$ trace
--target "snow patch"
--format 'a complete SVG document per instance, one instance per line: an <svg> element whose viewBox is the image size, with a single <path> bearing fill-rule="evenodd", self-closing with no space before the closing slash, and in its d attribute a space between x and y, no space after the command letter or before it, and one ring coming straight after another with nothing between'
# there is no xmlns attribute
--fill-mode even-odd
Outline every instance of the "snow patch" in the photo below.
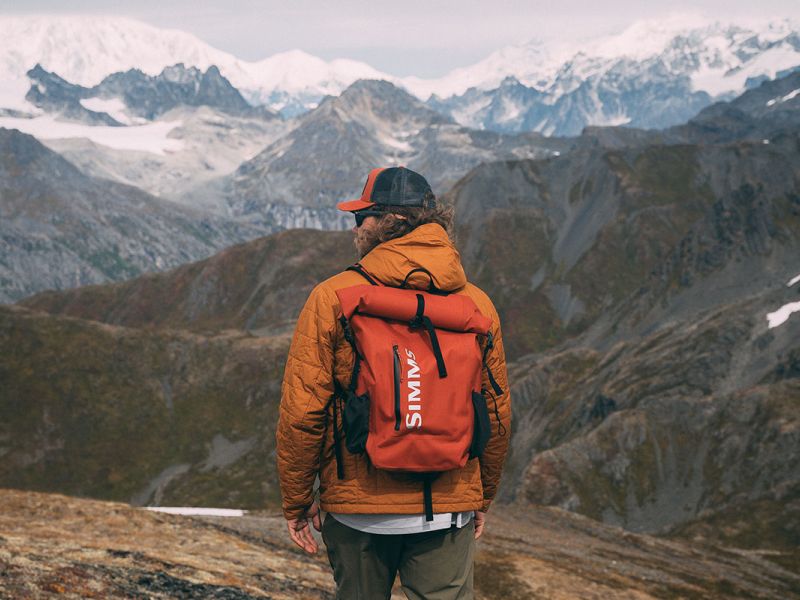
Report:
<svg viewBox="0 0 800 600"><path fill-rule="evenodd" d="M799 282L800 282L800 274L799 274L793 278L788 282L786 283L787 287L791 287L795 284Z"/></svg>
<svg viewBox="0 0 800 600"><path fill-rule="evenodd" d="M15 129L43 140L78 138L85 138L101 145L120 150L131 150L147 152L159 155L181 151L184 145L182 140L169 138L168 134L174 129L182 125L182 121L156 122L140 126L123 127L101 126L91 126L78 123L60 121L50 114L29 119L12 117L0 117L0 127Z"/></svg>
<svg viewBox="0 0 800 600"><path fill-rule="evenodd" d="M240 517L247 513L247 511L240 509L207 508L191 507L144 507L146 510L171 514L195 516L210 516L233 517Z"/></svg>
<svg viewBox="0 0 800 600"><path fill-rule="evenodd" d="M523 107L509 99L504 97L501 101L501 113L496 119L498 123L503 123L517 119L522 114Z"/></svg>
<svg viewBox="0 0 800 600"><path fill-rule="evenodd" d="M30 83L26 78L18 79L0 80L0 108L32 114L42 114L43 112L25 99L26 94L30 88Z"/></svg>
<svg viewBox="0 0 800 600"><path fill-rule="evenodd" d="M661 53L665 48L676 36L691 30L708 27L711 21L701 15L693 14L678 14L658 19L650 19L638 21L629 26L619 34L602 37L586 45L585 50L587 54L609 58L617 58L624 57L640 60L644 60L654 55Z"/></svg>
<svg viewBox="0 0 800 600"><path fill-rule="evenodd" d="M794 98L800 94L800 88L798 88L789 93L782 97L776 98L769 100L766 104L767 107L770 107L776 104L785 102L790 100Z"/></svg>
<svg viewBox="0 0 800 600"><path fill-rule="evenodd" d="M690 74L692 89L696 91L704 91L713 97L728 93L741 93L745 88L745 84L748 79L762 76L766 76L771 79L775 78L778 72L790 69L800 64L800 53L789 44L785 43L777 45L760 53L749 61L740 64L738 60L728 51L729 56L720 57L719 61L707 62L703 64L694 72Z"/></svg>
<svg viewBox="0 0 800 600"><path fill-rule="evenodd" d="M589 123L595 126L621 126L630 122L631 118L624 114L610 115L606 116L599 113L597 116L590 118Z"/></svg>
<svg viewBox="0 0 800 600"><path fill-rule="evenodd" d="M105 99L97 97L81 99L80 104L85 108L91 111L101 113L106 113L118 122L126 125L143 124L147 121L143 119L131 119L127 113L127 106L121 98L117 98Z"/></svg>
<svg viewBox="0 0 800 600"><path fill-rule="evenodd" d="M379 141L383 144L394 150L401 152L412 152L414 147L408 142L388 134L379 131L377 135Z"/></svg>
<svg viewBox="0 0 800 600"><path fill-rule="evenodd" d="M800 312L800 301L786 304L774 312L767 314L767 319L769 324L768 328L771 329L779 326L786 322L791 314L795 312Z"/></svg>
<svg viewBox="0 0 800 600"><path fill-rule="evenodd" d="M475 128L483 128L481 121L480 115L492 102L491 96L486 95L479 98L479 99L453 111L452 116L458 123Z"/></svg>

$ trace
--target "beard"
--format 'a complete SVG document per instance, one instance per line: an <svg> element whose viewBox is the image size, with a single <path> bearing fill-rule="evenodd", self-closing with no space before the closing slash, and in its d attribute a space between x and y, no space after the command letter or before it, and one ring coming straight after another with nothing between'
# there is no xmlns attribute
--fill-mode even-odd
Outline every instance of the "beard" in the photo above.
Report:
<svg viewBox="0 0 800 600"><path fill-rule="evenodd" d="M374 230L368 230L364 228L359 228L356 232L353 240L356 251L357 257L360 260L365 256L380 243L380 241Z"/></svg>

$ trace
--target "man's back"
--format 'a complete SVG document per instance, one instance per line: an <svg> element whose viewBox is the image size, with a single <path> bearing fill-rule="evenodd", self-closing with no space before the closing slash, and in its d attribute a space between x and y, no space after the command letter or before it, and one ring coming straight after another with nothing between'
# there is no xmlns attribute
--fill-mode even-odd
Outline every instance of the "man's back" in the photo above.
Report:
<svg viewBox="0 0 800 600"><path fill-rule="evenodd" d="M355 241L363 274L347 270L315 286L299 317L285 370L277 436L278 467L285 516L292 540L311 553L318 547L310 533L309 520L322 531L337 584L337 598L388 598L397 570L409 598L472 598L472 546L483 530L484 515L496 493L510 434L510 402L499 318L491 301L481 290L467 282L459 256L446 230L452 220L452 210L438 206L423 177L402 167L372 170L359 200L340 203L339 208L355 213ZM481 373L475 373L475 390L491 416L489 440L480 458L463 457L464 466L442 472L423 487L417 475L375 468L367 452L347 452L347 429L341 426L342 415L344 390L354 393L357 340L353 339L337 292L365 284L365 276L377 285L421 289L432 287L452 295L468 295L488 324L483 331ZM328 514L322 527L313 487L318 476L320 505ZM422 518L425 508L434 513L432 522ZM428 332L432 345L435 335L430 322ZM476 402L467 393L464 402Z"/></svg>
<svg viewBox="0 0 800 600"><path fill-rule="evenodd" d="M365 283L363 276L351 271L345 271L319 284L313 291L300 317L285 372L278 439L278 456L285 512L310 505L309 479L313 482L313 464L319 464L321 507L327 512L359 514L419 514L422 510L419 484L411 478L372 468L366 456L343 453L344 479L339 480L336 471L333 430L327 424L328 401L334 392L333 372L342 387L346 387L352 372L354 355L341 327L341 307L335 291ZM470 297L482 313L491 319L495 349L486 360L505 394L496 398L499 421L495 420L493 432L482 461L471 461L462 469L446 473L432 483L434 512L447 513L471 510L485 510L494 495L508 442L508 435L500 435L509 425L510 411L499 317L489 297L466 280L457 251L441 227L431 224L421 226L406 236L381 244L359 262L366 271L383 284L399 286L410 271L422 267L430 272L438 289ZM426 274L419 272L408 283L414 289L426 289L430 283ZM298 461L298 450L309 457L302 465ZM490 399L491 415L495 413L494 400ZM492 388L487 378L483 387ZM315 449L322 454L312 458Z"/></svg>

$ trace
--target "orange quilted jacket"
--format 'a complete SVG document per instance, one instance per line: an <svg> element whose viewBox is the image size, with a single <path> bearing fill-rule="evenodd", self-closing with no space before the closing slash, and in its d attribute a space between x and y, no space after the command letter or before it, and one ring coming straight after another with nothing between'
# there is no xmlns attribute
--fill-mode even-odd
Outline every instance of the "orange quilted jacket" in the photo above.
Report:
<svg viewBox="0 0 800 600"><path fill-rule="evenodd" d="M323 510L341 513L372 513L415 514L423 512L422 484L406 475L377 470L361 455L353 455L343 448L344 479L338 480L333 444L331 396L334 390L334 376L345 388L352 372L353 354L339 323L341 311L336 294L337 289L366 283L358 273L345 271L319 284L311 293L298 319L284 374L277 435L277 459L284 514L287 519L300 517L312 503L315 478L319 475L320 504ZM426 224L404 236L379 245L359 262L365 269L384 284L398 286L410 270L421 266L433 274L436 287L471 297L482 313L492 319L492 331L495 343L486 360L504 393L496 398L502 428L497 422L493 400L488 400L493 434L481 458L469 460L464 468L443 473L432 483L433 512L448 512L487 509L495 494L507 450L510 433L511 405L499 318L491 301L481 290L467 282L458 253L443 228L436 224ZM423 290L429 284L426 274L411 279L411 286ZM483 387L490 388L485 369Z"/></svg>

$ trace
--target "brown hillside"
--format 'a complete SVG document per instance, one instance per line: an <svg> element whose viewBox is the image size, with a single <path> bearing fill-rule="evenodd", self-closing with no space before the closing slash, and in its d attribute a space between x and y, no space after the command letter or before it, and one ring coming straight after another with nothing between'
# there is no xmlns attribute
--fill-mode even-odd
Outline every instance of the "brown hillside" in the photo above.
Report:
<svg viewBox="0 0 800 600"><path fill-rule="evenodd" d="M198 597L243 600L254 598L293 599L333 598L333 579L323 549L315 556L305 555L289 541L282 516L255 512L240 518L190 517L153 513L127 505L27 492L0 490L0 597L119 598L140 597L157 598ZM628 533L557 509L533 508L514 512L492 511L485 536L478 542L475 575L476 597L489 600L549 599L752 598L786 599L800 594L800 578L752 554L732 549L723 550ZM403 598L398 590L392 598Z"/></svg>
<svg viewBox="0 0 800 600"><path fill-rule="evenodd" d="M153 326L190 329L195 331L234 328L258 330L260 334L289 332L310 290L322 280L340 271L356 259L351 233L308 230L289 230L231 247L207 259L181 266L168 272L145 275L122 283L83 287L71 290L41 293L19 303L33 309L132 327Z"/></svg>

